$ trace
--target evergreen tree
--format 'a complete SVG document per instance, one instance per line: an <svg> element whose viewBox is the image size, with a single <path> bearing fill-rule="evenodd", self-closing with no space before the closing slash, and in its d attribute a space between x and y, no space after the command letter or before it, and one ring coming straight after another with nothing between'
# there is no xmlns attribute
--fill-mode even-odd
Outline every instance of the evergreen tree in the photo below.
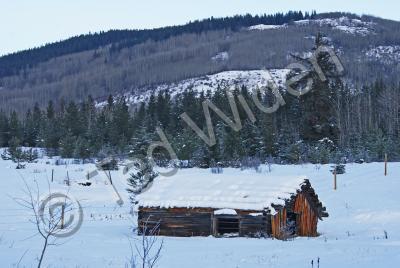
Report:
<svg viewBox="0 0 400 268"><path fill-rule="evenodd" d="M75 148L76 137L73 136L71 132L68 132L61 138L60 143L60 153L62 157L67 158L72 158L74 155L74 151L76 147Z"/></svg>
<svg viewBox="0 0 400 268"><path fill-rule="evenodd" d="M242 145L245 156L249 156L253 157L255 156L259 157L263 156L265 151L265 147L263 138L261 134L260 127L250 121L250 120L246 119L242 129L240 132L241 136L241 145Z"/></svg>
<svg viewBox="0 0 400 268"><path fill-rule="evenodd" d="M310 66L310 74L305 79L312 77L313 83L311 91L301 97L301 106L303 110L302 135L303 140L310 142L316 142L326 137L336 143L339 141L339 130L337 124L337 115L335 109L336 97L337 95L335 91L341 83L340 77L337 73L334 65L331 61L331 57L328 52L322 51L324 52L317 53L316 62L319 65L327 79L322 81L317 71L312 65L310 60L297 57L297 59L301 60ZM314 52L324 44L322 36L319 32L316 37Z"/></svg>
<svg viewBox="0 0 400 268"><path fill-rule="evenodd" d="M82 118L77 105L73 102L70 102L68 106L66 108L64 118L64 132L68 132L73 136L77 137L83 134L84 133L84 129L83 118Z"/></svg>
<svg viewBox="0 0 400 268"><path fill-rule="evenodd" d="M75 143L74 149L73 150L73 154L72 154L74 158L85 159L86 159L90 158L91 154L90 147L88 142L85 138L79 137L78 138Z"/></svg>
<svg viewBox="0 0 400 268"><path fill-rule="evenodd" d="M137 165L136 168L137 169L136 173L132 173L130 178L128 180L128 184L129 188L127 190L131 195L130 200L131 198L132 203L136 204L137 202L135 198L137 194L141 193L158 175L153 169L152 165L147 161L145 159L141 166Z"/></svg>
<svg viewBox="0 0 400 268"><path fill-rule="evenodd" d="M21 126L17 113L14 111L13 111L10 116L9 127L9 134L11 138L14 138L19 140L20 142L21 140Z"/></svg>
<svg viewBox="0 0 400 268"><path fill-rule="evenodd" d="M20 149L21 142L16 136L12 137L9 143L9 147L7 151L8 155L9 155L11 160L18 163L23 160L23 152L21 148Z"/></svg>
<svg viewBox="0 0 400 268"><path fill-rule="evenodd" d="M35 131L33 119L32 114L30 109L29 109L26 114L25 119L25 123L23 129L23 138L24 142L27 146L31 146L33 147L36 145L37 135Z"/></svg>
<svg viewBox="0 0 400 268"><path fill-rule="evenodd" d="M48 153L50 156L56 153L57 150L59 146L59 142L61 138L63 129L61 125L58 123L63 121L61 114L57 117L56 118L56 113L54 107L54 105L52 101L50 101L47 106L46 111L45 118L46 118L45 122L41 125L43 126L42 134L44 142L43 142L46 149L47 149Z"/></svg>
<svg viewBox="0 0 400 268"><path fill-rule="evenodd" d="M10 136L9 121L7 116L1 109L0 111L0 145L1 147L5 147L8 146L9 136Z"/></svg>
<svg viewBox="0 0 400 268"><path fill-rule="evenodd" d="M126 149L128 141L131 139L132 133L131 127L130 125L131 121L129 112L129 108L126 102L125 98L119 98L115 104L114 103L114 108L112 112L112 120L110 132L110 138L112 143L122 152Z"/></svg>

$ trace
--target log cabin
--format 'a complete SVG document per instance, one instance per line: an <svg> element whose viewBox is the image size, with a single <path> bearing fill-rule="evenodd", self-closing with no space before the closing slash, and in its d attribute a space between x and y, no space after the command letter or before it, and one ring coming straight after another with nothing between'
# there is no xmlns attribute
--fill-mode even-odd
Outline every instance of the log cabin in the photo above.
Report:
<svg viewBox="0 0 400 268"><path fill-rule="evenodd" d="M271 237L279 239L285 239L296 236L314 237L318 235L317 228L318 221L328 216L326 209L322 204L307 178L303 176L294 176L290 177L253 174L244 177L238 176L242 171L230 174L214 174L197 172L192 174L178 174L172 177L157 177L138 197L138 230L139 234L145 233L157 226L157 235L186 237L193 236L235 236L258 237Z"/></svg>

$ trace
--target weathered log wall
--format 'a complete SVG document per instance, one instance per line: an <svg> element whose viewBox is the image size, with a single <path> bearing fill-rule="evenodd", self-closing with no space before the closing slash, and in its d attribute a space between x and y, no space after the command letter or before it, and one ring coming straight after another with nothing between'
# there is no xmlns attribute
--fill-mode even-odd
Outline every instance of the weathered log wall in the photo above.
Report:
<svg viewBox="0 0 400 268"><path fill-rule="evenodd" d="M168 236L204 236L213 235L218 236L218 224L220 218L223 222L223 218L237 218L239 235L253 237L255 236L270 235L270 216L258 211L245 211L237 210L237 215L212 215L215 209L207 208L174 208L168 209L140 207L139 210L138 219L139 233L143 233L145 225L148 232L158 224L159 224L159 229L158 234ZM260 213L261 215L254 216L250 213Z"/></svg>
<svg viewBox="0 0 400 268"><path fill-rule="evenodd" d="M255 237L263 236L267 236L271 233L267 231L271 228L269 228L270 220L270 216L264 211L236 210L240 220L239 225L240 223L240 236Z"/></svg>
<svg viewBox="0 0 400 268"><path fill-rule="evenodd" d="M307 236L312 237L317 236L317 227L318 219L317 215L306 197L304 193L299 193L296 198L293 210L297 215L296 222L296 226L297 230L296 232L298 236Z"/></svg>
<svg viewBox="0 0 400 268"><path fill-rule="evenodd" d="M271 236L275 237L276 238L281 239L284 234L284 230L286 226L287 220L287 212L286 208L281 208L283 209L278 210L276 214L272 216L271 217Z"/></svg>
<svg viewBox="0 0 400 268"><path fill-rule="evenodd" d="M168 236L180 236L184 237L195 236L207 236L212 235L212 209L197 209L175 208L168 209L154 208L145 208L139 208L138 219L138 223L139 233L143 233L144 227L147 223L147 230L150 230L159 223L159 229L158 234Z"/></svg>
<svg viewBox="0 0 400 268"><path fill-rule="evenodd" d="M240 217L239 229L240 231L240 236L256 237L269 235L268 234L268 230L267 225L268 223L266 219L267 217L263 215L258 216L244 215Z"/></svg>
<svg viewBox="0 0 400 268"><path fill-rule="evenodd" d="M287 201L285 207L276 207L277 213L271 217L272 236L279 239L283 239L287 238L292 235L313 237L318 235L317 230L318 216L314 207L310 203L311 197L308 197L307 192L299 192L298 194L292 197L292 199ZM290 229L288 226L289 215L295 216L295 233L292 234Z"/></svg>

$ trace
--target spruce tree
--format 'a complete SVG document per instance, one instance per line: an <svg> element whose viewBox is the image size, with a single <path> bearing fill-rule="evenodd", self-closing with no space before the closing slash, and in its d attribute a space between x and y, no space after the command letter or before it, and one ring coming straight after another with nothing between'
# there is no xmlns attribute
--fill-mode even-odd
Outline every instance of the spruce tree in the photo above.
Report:
<svg viewBox="0 0 400 268"><path fill-rule="evenodd" d="M77 148L75 147L76 141L76 137L73 136L71 132L68 132L61 138L59 148L60 146L60 153L62 157L67 158L72 158L74 155L74 150Z"/></svg>
<svg viewBox="0 0 400 268"><path fill-rule="evenodd" d="M9 122L7 115L1 110L0 111L0 147L4 147L8 146L9 138L10 137Z"/></svg>
<svg viewBox="0 0 400 268"><path fill-rule="evenodd" d="M9 134L12 140L12 138L18 139L19 143L22 139L22 127L17 114L15 111L13 111L10 116L9 125Z"/></svg>
<svg viewBox="0 0 400 268"><path fill-rule="evenodd" d="M137 203L136 199L136 195L141 193L158 175L153 169L153 166L147 160L143 160L142 165L136 165L136 172L133 172L128 180L128 184L129 188L127 190L131 195L130 200L131 198L132 203L136 204Z"/></svg>
<svg viewBox="0 0 400 268"><path fill-rule="evenodd" d="M303 113L302 124L302 139L309 142L316 142L326 137L336 143L339 141L339 129L337 125L337 114L335 108L336 98L337 96L336 92L338 85L342 83L340 78L340 74L338 74L328 52L323 51L317 54L315 62L319 65L327 79L323 82L309 59L295 57L309 66L310 71L309 75L304 79L312 78L313 81L312 88L308 93L300 97L300 101ZM325 45L321 34L319 32L316 37L314 52L318 50L321 46Z"/></svg>
<svg viewBox="0 0 400 268"><path fill-rule="evenodd" d="M30 108L27 112L25 117L25 121L23 129L24 129L23 134L23 143L27 146L31 147L35 147L36 146L37 138L37 134L32 114Z"/></svg>
<svg viewBox="0 0 400 268"><path fill-rule="evenodd" d="M46 108L45 121L42 125L43 125L43 130L41 131L44 141L44 146L46 147L47 151L50 156L56 153L57 150L59 146L59 142L61 137L63 134L63 129L58 122L62 122L63 120L60 116L56 117L56 114L53 103L51 100Z"/></svg>

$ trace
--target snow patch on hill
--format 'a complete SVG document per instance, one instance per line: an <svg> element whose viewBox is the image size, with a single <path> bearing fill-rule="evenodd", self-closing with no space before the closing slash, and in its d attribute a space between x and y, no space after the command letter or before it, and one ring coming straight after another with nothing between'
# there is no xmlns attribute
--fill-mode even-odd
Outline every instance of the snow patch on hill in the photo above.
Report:
<svg viewBox="0 0 400 268"><path fill-rule="evenodd" d="M143 102L147 102L152 94L158 95L156 94L163 92L168 92L171 96L171 98L178 96L188 89L192 90L197 94L210 92L212 94L216 91L218 87L222 88L234 86L239 87L243 85L247 87L250 91L254 88L261 88L267 86L270 81L274 82L281 90L285 90L286 77L289 73L291 69L272 69L268 70L231 71L226 71L210 75L208 75L187 79L176 83L164 84L158 86L132 90L131 92L123 95L131 106ZM101 107L105 106L107 102L99 102L96 107Z"/></svg>
<svg viewBox="0 0 400 268"><path fill-rule="evenodd" d="M224 88L225 87L237 86L239 87L243 85L250 89L264 87L268 85L269 81L275 82L279 87L284 88L286 77L290 70L288 69L273 69L269 70L234 71L227 71L195 78L185 80L178 83L167 84L161 85L152 90L149 90L143 94L129 97L129 103L136 103L146 101L152 94L156 94L160 92L169 92L172 98L182 93L186 90L191 89L198 94L210 92L213 94L218 87Z"/></svg>
<svg viewBox="0 0 400 268"><path fill-rule="evenodd" d="M341 17L336 19L328 18L324 19L308 20L310 19L297 21L293 22L297 25L302 26L310 25L327 26L340 31L350 34L358 34L364 36L374 32L373 28L374 22L365 22L358 19L351 19L347 17Z"/></svg>
<svg viewBox="0 0 400 268"><path fill-rule="evenodd" d="M393 46L379 46L366 51L366 55L369 59L378 60L383 63L388 64L398 63L400 60L400 45L395 45Z"/></svg>
<svg viewBox="0 0 400 268"><path fill-rule="evenodd" d="M259 25L255 25L248 27L248 30L266 30L277 29L286 28L287 26L286 24L282 25L273 25L257 24Z"/></svg>
<svg viewBox="0 0 400 268"><path fill-rule="evenodd" d="M212 60L218 62L222 61L226 61L229 60L229 53L226 51L222 51L224 52L221 52L217 54L211 58Z"/></svg>

